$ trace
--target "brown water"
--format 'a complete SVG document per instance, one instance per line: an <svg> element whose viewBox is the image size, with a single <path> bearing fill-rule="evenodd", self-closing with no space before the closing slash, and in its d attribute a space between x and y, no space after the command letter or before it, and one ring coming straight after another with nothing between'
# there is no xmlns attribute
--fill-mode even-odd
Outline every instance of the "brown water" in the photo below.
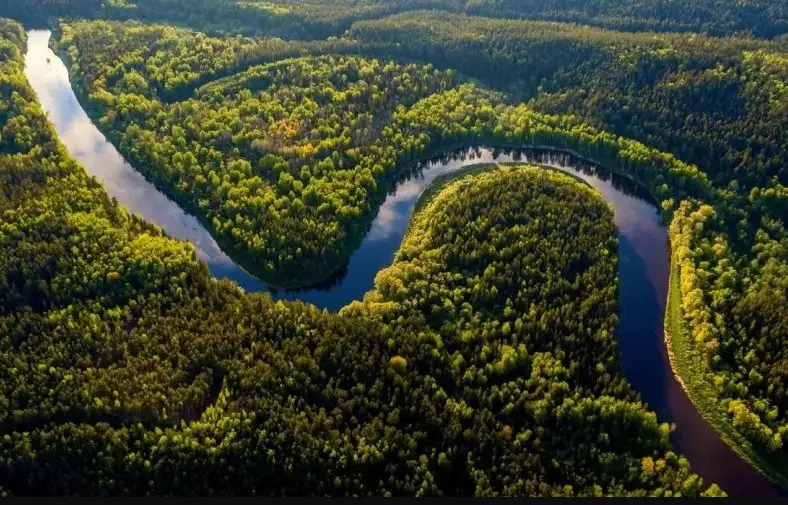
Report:
<svg viewBox="0 0 788 505"><path fill-rule="evenodd" d="M193 243L200 258L217 278L229 278L247 291L269 290L274 298L305 301L332 310L337 310L370 290L377 272L390 265L401 243L416 202L424 187L440 174L476 163L520 161L552 167L578 176L597 189L614 208L620 248L620 320L617 336L624 375L661 420L678 424L672 438L677 451L688 458L693 469L707 481L715 482L733 496L776 496L777 489L735 454L699 415L671 373L664 343L663 324L669 277L669 248L666 230L655 207L639 187L629 179L605 172L602 168L567 154L535 150L494 150L487 148L473 148L426 162L414 170L415 175L400 183L383 203L363 242L350 259L347 266L321 286L296 290L273 290L233 262L194 216L188 214L131 167L95 126L77 100L71 87L66 66L48 47L49 31L34 30L29 32L26 74L67 149L90 173L102 181L108 193L131 211L160 226L171 236Z"/></svg>

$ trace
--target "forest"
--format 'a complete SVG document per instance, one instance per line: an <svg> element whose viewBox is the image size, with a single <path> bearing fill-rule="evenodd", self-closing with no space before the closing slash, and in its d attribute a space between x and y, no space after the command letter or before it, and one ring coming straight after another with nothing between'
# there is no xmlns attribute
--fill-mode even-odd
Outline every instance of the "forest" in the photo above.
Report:
<svg viewBox="0 0 788 505"><path fill-rule="evenodd" d="M439 67L452 68L526 102L537 111L555 114L577 114L598 128L636 139L695 164L721 186L734 179L746 185L768 186L774 176L776 184L788 184L788 155L784 148L788 141L788 95L783 84L788 80L788 63L785 44L746 38L623 33L565 24L493 19L426 12L418 12L354 24L347 37L358 42L366 54L430 61ZM560 53L561 59L549 57Z"/></svg>
<svg viewBox="0 0 788 505"><path fill-rule="evenodd" d="M260 65L197 87L188 99L171 102L155 93L163 81L191 80L194 69L183 63L173 70L167 54L149 41L148 28L121 24L122 43L114 42L119 28L107 28L105 21L61 25L60 51L70 62L78 93L86 99L96 122L134 166L206 223L218 239L246 268L279 287L307 285L328 277L343 264L361 240L377 206L410 165L431 152L473 141L486 141L503 145L528 144L562 146L627 165L625 170L639 176L658 198L711 195L712 189L705 173L637 142L623 141L567 115L541 114L523 105L510 105L505 96L468 81L451 69L440 71L431 64L399 63L350 55L307 56ZM191 61L177 50L179 61Z"/></svg>
<svg viewBox="0 0 788 505"><path fill-rule="evenodd" d="M357 249L384 199L419 161L463 146L547 146L570 151L632 179L650 193L667 225L671 250L670 289L665 325L675 369L695 406L728 445L774 483L788 484L788 238L784 230L788 209L788 9L784 2L606 2L483 0L316 1L313 8L296 1L174 0L38 1L9 4L0 23L0 429L0 495L199 495L564 496L722 496L725 483L704 482L670 443L671 426L660 422L621 373L616 342L618 307L617 248L613 212L596 191L571 177L531 166L484 166L445 181L422 198L392 265L377 274L372 292L334 314L300 302L274 302L266 293L245 294L230 281L213 279L190 244L175 240L118 205L63 147L23 74L27 26L49 26L78 98L97 126L140 174L201 221L231 258L273 287L305 287L332 276Z"/></svg>
<svg viewBox="0 0 788 505"><path fill-rule="evenodd" d="M735 35L750 35L762 38L773 38L788 34L788 6L784 1L753 0L734 2L730 0L689 0L664 2L632 0L313 0L306 2L299 0L28 0L20 2L1 0L4 15L29 23L43 23L56 18L96 18L120 20L136 19L151 22L167 22L213 33L254 35L317 40L340 35L356 21L380 18L397 13L424 9L497 18L563 21L626 31L697 32L720 36Z"/></svg>
<svg viewBox="0 0 788 505"><path fill-rule="evenodd" d="M4 118L0 244L3 287L0 306L2 393L0 485L6 494L137 495L141 494L518 495L720 495L719 487L705 485L670 448L668 427L646 409L616 370L616 241L611 210L594 190L568 177L529 167L509 167L453 182L421 210L392 267L381 272L369 296L334 315L300 303L273 302L266 294L245 295L228 281L214 282L194 256L193 246L164 237L159 229L125 213L63 150L20 72L24 34L15 23L3 23L3 50ZM37 144L18 143L16 124L33 125ZM468 226L473 214L487 217ZM438 281L441 292L428 288Z"/></svg>

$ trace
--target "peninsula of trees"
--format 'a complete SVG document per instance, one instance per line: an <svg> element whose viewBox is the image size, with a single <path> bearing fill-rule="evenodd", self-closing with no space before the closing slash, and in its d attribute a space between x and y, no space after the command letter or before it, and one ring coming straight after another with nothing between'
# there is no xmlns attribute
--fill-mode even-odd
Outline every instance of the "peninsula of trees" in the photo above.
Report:
<svg viewBox="0 0 788 505"><path fill-rule="evenodd" d="M0 494L159 495L163 494L478 495L721 495L714 483L704 483L670 447L668 425L660 425L617 370L617 247L612 212L596 192L570 177L527 166L485 167L438 187L421 203L392 266L379 273L373 290L335 315L298 302L274 302L265 294L243 294L232 282L213 280L190 247L122 209L61 145L23 74L26 34L18 21L0 18ZM420 159L470 145L543 146L574 151L638 182L659 205L671 242L671 286L666 323L676 368L696 407L739 454L778 484L788 484L788 234L788 46L785 2L685 1L672 8L650 1L496 0L316 0L312 9L294 0L39 0L11 3L3 15L54 29L54 46L69 68L73 86L90 117L139 172L204 223L227 253L267 283L301 287L324 279L346 264L386 196Z"/></svg>
<svg viewBox="0 0 788 505"><path fill-rule="evenodd" d="M20 70L25 37L18 25L5 22L2 27L4 93L1 186L0 266L1 387L0 490L7 494L139 494L522 495L695 495L707 488L670 449L668 426L658 424L616 370L616 240L611 211L596 192L569 177L530 167L509 167L452 183L421 209L393 266L379 274L374 292L335 315L298 303L273 303L266 294L245 295L228 281L214 282L189 245L168 238L108 200L101 187L70 159L55 138Z"/></svg>

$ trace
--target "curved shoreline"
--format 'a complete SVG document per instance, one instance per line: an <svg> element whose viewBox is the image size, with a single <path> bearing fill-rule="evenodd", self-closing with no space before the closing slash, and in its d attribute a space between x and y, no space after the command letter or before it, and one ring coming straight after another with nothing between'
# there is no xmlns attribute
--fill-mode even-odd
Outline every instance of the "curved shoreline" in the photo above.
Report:
<svg viewBox="0 0 788 505"><path fill-rule="evenodd" d="M640 324L637 318L643 315L642 313L633 315L636 319L632 320L633 314L629 315L630 319L628 323L620 323L622 327L628 324L633 325L628 332L619 331L618 334L625 333L619 337L626 342L619 341L621 356L625 371L628 379L635 389L641 392L641 396L646 400L652 410L657 411L661 418L660 420L664 420L666 416L669 418L679 418L680 422L679 431L686 428L690 431L697 430L704 430L709 431L705 435L714 435L719 442L732 450L719 435L714 432L712 424L705 420L705 416L695 407L692 408L693 413L705 423L705 426L697 424L696 420L690 412L682 411L685 407L679 400L678 407L670 402L677 399L670 397L672 387L671 382L681 391L683 396L690 405L694 405L686 385L680 376L678 376L677 368L674 362L676 358L671 359L673 352L672 346L667 341L664 329L665 324L666 312L663 305L661 313L659 305L665 303L667 298L663 293L659 293L659 284L664 280L669 280L670 271L672 259L669 253L664 258L661 256L665 251L658 252L657 258L645 259L639 256L639 253L648 252L647 247L657 247L660 239L655 236L650 237L651 242L644 250L642 244L640 250L632 242L630 236L628 245L633 250L629 252L634 255L629 259L641 262L633 267L639 269L637 273L642 277L637 280L628 279L627 282L633 282L650 283L654 285L633 286L629 286L630 289L641 288L646 288L646 293L647 297L654 297L655 301L650 298L645 298L645 303L648 307L647 319L643 327L637 326ZM595 162L569 149L558 149L546 146L529 146L530 149L548 148L550 152L569 155L579 160L589 162L594 166L600 166L604 164ZM636 352L634 357L625 358L622 351L624 347L629 347L628 351L646 349L652 354L644 359L653 360L646 366L639 362ZM253 277L250 273L245 270L243 266L234 260L221 249L222 244L215 238L211 236L217 249L230 260L233 268L239 269L245 272L247 276ZM667 274L665 278L661 278L662 272L649 271L649 267L654 266L648 262L660 263L663 259L667 259ZM629 174L621 174L620 171L606 169L605 172L630 181L644 188L642 184ZM283 298L288 299L297 299L309 302L308 296L303 293L310 290L303 290L295 293L285 293ZM655 384L649 391L649 388L641 389L635 384L636 380L649 380L649 384L663 380L667 380L666 384ZM629 305L637 304L638 300L624 300L624 296L620 295L621 302L620 307L623 319L625 308ZM450 168L439 173L429 172L433 182L443 173L452 173L460 166L453 169ZM101 133L101 128L97 126L88 112L82 107L80 103L76 105L84 112L92 122L91 126ZM452 146L435 150L440 153L445 153L453 150ZM426 187L423 187L416 200L418 202L431 183L428 183ZM347 256L352 263L354 257L359 251L358 244L356 244L357 248L354 252ZM409 224L414 211L413 206L405 218ZM670 378L666 379L661 375L664 373L662 366L669 370ZM155 186L138 172L134 171L139 177L155 188ZM502 149L518 149L524 146L501 146ZM70 73L68 73L68 80L71 92L74 92ZM202 219L193 215L189 217L202 225ZM735 462L727 459L726 463L733 468L737 466ZM257 279L257 283L264 289L268 289L269 285L264 284ZM658 331L659 335L650 335L647 330L652 329ZM167 199L171 205L176 206L181 205L175 200L171 200ZM397 185L394 193L409 182L409 181ZM744 460L740 458L737 451L734 455L740 463L744 464ZM716 470L712 468L704 472L710 475L715 474ZM76 157L78 153L74 153L74 146L68 146L69 151ZM540 164L526 160L518 162L522 164ZM630 306L629 309L636 312L644 309ZM382 212L385 202L377 210L379 217ZM441 164L442 168L450 167L451 162ZM755 477L746 475L744 480L750 481ZM111 145L104 135L103 137L103 143ZM365 242L369 234L369 231L366 236L362 237L361 242ZM711 479L719 482L727 479L713 478ZM157 189L158 194L167 197L162 191ZM185 240L189 240L189 238L178 237L177 235L170 235ZM196 250L201 251L199 244L195 244ZM626 256L620 251L620 260ZM688 433L692 439L697 433ZM663 243L661 247L667 248L670 245ZM474 144L472 142L465 142L460 145ZM693 462L693 467L697 472L698 468ZM658 270L663 267L657 264L656 268ZM658 208L654 213L660 216ZM183 208L178 207L180 211L185 213ZM763 489L763 486L755 486L753 487ZM630 379L633 373L635 374L633 380ZM652 196L652 202L648 204L650 207L654 200ZM659 321L653 319L658 315ZM735 472L744 471L737 468ZM489 150L485 150L485 154L489 154ZM636 218L635 224L643 224L638 222ZM648 340L652 338L657 338L654 341ZM665 236L668 236L667 232L663 232ZM727 457L723 450L723 457ZM58 135L61 136L61 131L58 131ZM726 489L729 483L725 482ZM605 199L611 203L607 196ZM596 179L594 180L605 181L602 179ZM620 226L617 222L617 230ZM653 376L649 376L649 374L657 374ZM484 143L479 140L478 144ZM376 219L370 226L374 225ZM751 472L758 474L755 470ZM655 342L659 347L654 346ZM639 368L643 367L644 372ZM614 183L610 183L611 188ZM666 352L668 356L663 356ZM691 439L688 443L693 443ZM701 449L705 447L695 447ZM110 192L109 187L106 191ZM426 177L426 171L423 175ZM335 274L332 273L329 278ZM646 339L642 340L645 335ZM633 268L631 264L629 268ZM662 298L661 302L658 298ZM645 383L641 382L641 386ZM129 166L129 169L134 169Z"/></svg>
<svg viewBox="0 0 788 505"><path fill-rule="evenodd" d="M703 386L709 387L703 374L706 370L704 362L696 364L704 369L699 374L691 369L697 359L684 349L683 340L686 336L681 319L681 299L678 267L671 256L669 290L665 318L664 342L672 374L696 410L716 434L733 452L774 485L778 487L777 492L779 496L786 496L788 488L788 475L777 469L781 466L768 460L768 456L757 450L752 443L733 426L727 413L719 408L721 405L717 397L705 399L710 401L709 406L704 405L702 400L709 395L695 382L700 381Z"/></svg>
<svg viewBox="0 0 788 505"><path fill-rule="evenodd" d="M237 267L272 291L303 291L331 282L348 264L352 256L365 239L366 233L339 244L340 250L340 260L324 274L314 276L308 280L289 283L268 279L259 273L252 256L236 249L236 243L225 236L215 234L210 219L199 212L192 202L148 174L135 168L136 172L159 191L200 222L220 248L233 262ZM578 160L598 166L605 166L605 171L630 180L645 190L646 186L629 173L616 169L615 165L596 160L571 149L542 144L507 144L492 140L478 139L474 141L460 141L427 150L413 163L407 166L420 166L442 156L466 149L471 145L486 149L532 150L569 155ZM72 64L68 52L58 48L54 37L50 36L48 46L65 64L69 83L82 108L93 124L125 159L134 162L132 153L120 147L115 137L116 133L101 123L99 112L94 107L81 82L75 78L71 71ZM373 201L369 209L369 215L362 215L361 221L368 221L367 231L379 209L389 193L384 193L382 201ZM393 173L392 178L397 181L407 180L411 173L406 170L399 170L399 173ZM659 209L656 198L650 195L655 206ZM49 29L50 34L54 35L58 31Z"/></svg>

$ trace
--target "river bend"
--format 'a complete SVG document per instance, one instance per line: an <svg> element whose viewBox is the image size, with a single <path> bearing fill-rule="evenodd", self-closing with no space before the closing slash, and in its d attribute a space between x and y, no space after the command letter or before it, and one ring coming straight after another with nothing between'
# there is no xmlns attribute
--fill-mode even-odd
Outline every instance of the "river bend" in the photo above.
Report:
<svg viewBox="0 0 788 505"><path fill-rule="evenodd" d="M65 65L48 46L50 31L32 30L28 32L25 73L66 148L92 175L103 182L107 192L129 210L158 225L169 235L193 243L199 258L216 278L229 278L248 292L269 290L275 299L301 300L333 311L362 296L372 288L376 273L390 264L401 243L416 202L424 187L441 174L475 163L519 161L556 168L581 178L597 189L614 208L619 241L620 315L617 336L623 373L661 421L675 422L677 426L671 437L677 451L688 458L694 471L709 481L715 482L733 496L774 496L778 491L765 478L736 455L717 435L695 409L671 372L664 343L664 318L669 276L669 246L666 230L654 205L637 185L628 179L608 173L593 164L563 153L529 150L496 150L478 147L424 162L414 176L398 184L382 205L366 236L343 270L321 286L294 290L274 290L235 264L194 216L187 213L131 167L92 122L74 95Z"/></svg>

